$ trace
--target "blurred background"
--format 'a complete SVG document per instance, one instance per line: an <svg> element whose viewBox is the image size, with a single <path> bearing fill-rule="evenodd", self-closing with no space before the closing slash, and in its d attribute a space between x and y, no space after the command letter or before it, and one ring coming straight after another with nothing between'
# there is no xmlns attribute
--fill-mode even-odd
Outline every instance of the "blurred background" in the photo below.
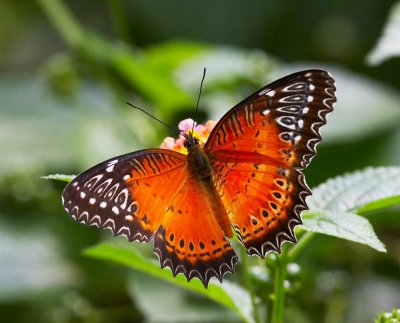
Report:
<svg viewBox="0 0 400 323"><path fill-rule="evenodd" d="M0 8L0 322L13 322L240 322L238 317L210 301L166 283L118 265L85 257L81 252L84 248L105 240L138 248L136 243L129 244L122 238L113 238L111 232L76 224L61 207L61 194L65 183L40 179L47 174L76 174L103 160L138 149L158 147L165 135L177 136L142 113L127 106L125 100L143 108L174 127L182 119L193 116L203 67L207 68L198 121L217 120L232 106L260 87L286 74L307 68L323 68L329 70L336 80L338 102L323 131L323 142L305 175L311 188L331 177L370 166L400 165L400 50L392 52L382 45L391 17L400 15L394 1L330 1L305 0L300 2L255 0L251 1L129 1L115 0L101 1L53 0L21 1L1 0ZM286 314L287 322L368 322L379 312L400 305L400 208L395 208L367 215L389 253L383 254L364 246L325 236L318 236L301 257L287 300ZM151 258L151 246L139 246ZM236 280L240 283L240 268Z"/></svg>

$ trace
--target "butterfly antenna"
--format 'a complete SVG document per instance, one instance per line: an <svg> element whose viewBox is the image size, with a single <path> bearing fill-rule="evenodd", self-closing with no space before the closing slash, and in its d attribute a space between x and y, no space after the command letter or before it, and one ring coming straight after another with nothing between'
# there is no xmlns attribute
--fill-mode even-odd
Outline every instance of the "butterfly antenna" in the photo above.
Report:
<svg viewBox="0 0 400 323"><path fill-rule="evenodd" d="M152 115L148 112L143 109L133 105L134 104L132 104L128 102L125 103L127 104L133 108L134 108L141 111L155 120L162 124L168 128L172 131L174 131L174 129L170 126L162 121L156 117Z"/></svg>
<svg viewBox="0 0 400 323"><path fill-rule="evenodd" d="M199 105L200 99L202 91L203 83L203 82L205 78L206 73L206 69L204 66L203 73L203 74L201 82L198 96L194 118L192 129L192 133L193 133L195 124L195 119L196 121Z"/></svg>

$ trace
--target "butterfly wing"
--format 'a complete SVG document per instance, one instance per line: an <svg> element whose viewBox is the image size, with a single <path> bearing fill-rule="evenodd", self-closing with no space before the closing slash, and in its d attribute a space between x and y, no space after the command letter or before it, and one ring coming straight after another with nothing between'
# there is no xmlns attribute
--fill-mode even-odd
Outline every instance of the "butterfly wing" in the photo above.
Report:
<svg viewBox="0 0 400 323"><path fill-rule="evenodd" d="M77 221L102 228L110 228L115 235L124 235L131 241L148 242L154 238L154 251L159 256L161 267L169 266L174 274L183 273L189 280L196 276L207 286L209 279L214 276L221 280L225 272L233 272L237 258L232 248L227 241L225 235L217 224L207 197L197 182L189 177L187 165L187 156L170 150L154 149L140 151L110 159L86 171L75 178L63 191L63 204L67 212Z"/></svg>
<svg viewBox="0 0 400 323"><path fill-rule="evenodd" d="M183 273L189 281L194 277L199 278L206 288L211 277L216 277L222 282L223 275L227 272L233 272L238 259L225 234L219 225L214 214L211 203L212 199L207 198L207 193L199 182L194 178L189 178L177 192L154 240L154 251L158 255L162 267L169 266L174 274Z"/></svg>
<svg viewBox="0 0 400 323"><path fill-rule="evenodd" d="M153 238L160 225L165 212L161 206L168 206L173 196L173 190L162 189L168 183L169 187L176 187L180 185L179 180L185 180L185 174L186 156L172 151L166 151L159 149L143 150L113 158L97 165L77 176L65 189L62 196L64 208L77 221L90 225L95 225L101 228L110 228L115 235L124 235L131 241L147 242Z"/></svg>
<svg viewBox="0 0 400 323"><path fill-rule="evenodd" d="M249 253L264 257L269 250L280 251L283 241L295 241L294 227L301 223L300 212L307 208L305 199L310 193L301 170L307 166L316 152L315 147L321 139L319 131L321 126L326 123L326 115L333 110L333 104L336 100L334 81L327 72L320 70L308 70L289 75L264 87L231 109L216 125L206 143L205 148L213 164L217 189L240 239Z"/></svg>

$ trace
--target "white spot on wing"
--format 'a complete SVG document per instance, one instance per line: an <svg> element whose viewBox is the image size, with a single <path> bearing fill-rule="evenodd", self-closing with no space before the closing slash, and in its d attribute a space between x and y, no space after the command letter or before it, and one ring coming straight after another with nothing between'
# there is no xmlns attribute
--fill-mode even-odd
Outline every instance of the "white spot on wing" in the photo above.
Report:
<svg viewBox="0 0 400 323"><path fill-rule="evenodd" d="M96 199L95 198L90 198L89 203L93 205L94 203L95 205Z"/></svg>
<svg viewBox="0 0 400 323"><path fill-rule="evenodd" d="M262 113L265 117L267 115L271 112L270 111L269 109L265 109Z"/></svg>
<svg viewBox="0 0 400 323"><path fill-rule="evenodd" d="M107 166L110 166L116 164L118 161L118 159L114 159L116 160L112 160L108 162Z"/></svg>
<svg viewBox="0 0 400 323"><path fill-rule="evenodd" d="M126 218L125 219L128 221L133 221L133 216L129 215L128 215L124 217Z"/></svg>
<svg viewBox="0 0 400 323"><path fill-rule="evenodd" d="M107 205L107 203L103 201L103 202L100 203L100 207L103 208L105 208Z"/></svg>
<svg viewBox="0 0 400 323"><path fill-rule="evenodd" d="M81 191L80 196L82 199L85 198L86 195L83 191L82 193Z"/></svg>
<svg viewBox="0 0 400 323"><path fill-rule="evenodd" d="M112 210L117 216L119 213L119 209L115 206L114 207L113 205Z"/></svg>
<svg viewBox="0 0 400 323"><path fill-rule="evenodd" d="M123 180L126 181L131 178L131 176L127 174L128 175L123 176Z"/></svg>
<svg viewBox="0 0 400 323"><path fill-rule="evenodd" d="M106 168L106 172L112 172L114 168L114 165L112 165Z"/></svg>
<svg viewBox="0 0 400 323"><path fill-rule="evenodd" d="M272 97L275 95L276 91L272 90L273 91L270 91L264 94L267 96Z"/></svg>

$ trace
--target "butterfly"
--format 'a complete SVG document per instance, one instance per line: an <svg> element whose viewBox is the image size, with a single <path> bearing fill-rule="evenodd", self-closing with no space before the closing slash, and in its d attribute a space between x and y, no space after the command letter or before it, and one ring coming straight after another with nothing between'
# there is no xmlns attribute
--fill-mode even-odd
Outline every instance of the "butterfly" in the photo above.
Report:
<svg viewBox="0 0 400 323"><path fill-rule="evenodd" d="M288 75L262 88L229 110L216 124L203 146L190 130L185 136L184 144L187 154L165 149L145 149L109 159L85 171L72 180L66 187L62 196L64 208L76 221L109 229L116 235L124 235L131 241L148 242L154 240L154 252L158 257L162 268L169 267L174 276L182 272L187 279L198 278L206 289L211 278L215 277L221 282L225 272L233 273L238 258L229 240L234 234L232 227L249 254L264 258L269 251L280 252L284 241L296 242L294 227L302 223L300 213L307 209L306 198L311 193L305 182L302 171L316 153L316 146L321 140L320 129L326 122L326 115L333 110L333 105L336 100L334 80L327 71L312 69Z"/></svg>

